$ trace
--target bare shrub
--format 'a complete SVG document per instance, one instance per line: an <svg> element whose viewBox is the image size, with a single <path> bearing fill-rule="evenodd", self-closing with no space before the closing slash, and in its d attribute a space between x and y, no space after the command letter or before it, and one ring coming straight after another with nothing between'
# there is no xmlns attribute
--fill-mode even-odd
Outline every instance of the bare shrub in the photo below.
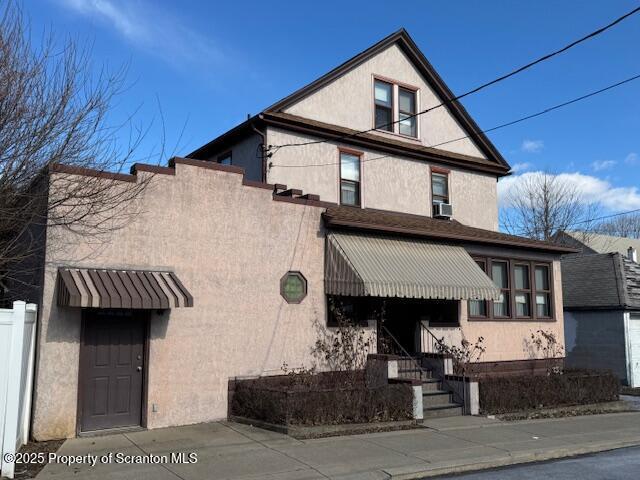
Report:
<svg viewBox="0 0 640 480"><path fill-rule="evenodd" d="M444 337L437 341L436 348L440 353L451 357L453 361L454 373L464 376L467 376L470 367L469 363L479 362L486 349L484 346L484 337L481 336L473 343L464 338L460 341L460 346L446 344Z"/></svg>

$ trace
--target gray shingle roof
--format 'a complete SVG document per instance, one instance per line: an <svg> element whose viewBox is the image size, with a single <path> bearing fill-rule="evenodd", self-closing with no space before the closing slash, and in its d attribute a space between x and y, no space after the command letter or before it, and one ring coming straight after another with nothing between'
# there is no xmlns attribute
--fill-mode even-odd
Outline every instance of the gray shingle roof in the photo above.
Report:
<svg viewBox="0 0 640 480"><path fill-rule="evenodd" d="M570 256L562 259L562 276L564 308L568 310L587 309L640 309L640 264L631 261L619 253L600 254L577 256Z"/></svg>
<svg viewBox="0 0 640 480"><path fill-rule="evenodd" d="M584 250L584 253L619 253L623 255L627 255L629 246L640 252L640 239L615 236L594 233L590 232L571 231L559 232L556 240L564 244Z"/></svg>

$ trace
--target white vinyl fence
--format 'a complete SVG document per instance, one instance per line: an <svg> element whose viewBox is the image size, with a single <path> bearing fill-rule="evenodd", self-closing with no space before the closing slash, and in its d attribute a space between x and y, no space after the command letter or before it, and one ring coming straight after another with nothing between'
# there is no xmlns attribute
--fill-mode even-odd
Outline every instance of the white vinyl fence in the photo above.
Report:
<svg viewBox="0 0 640 480"><path fill-rule="evenodd" d="M34 364L37 309L36 305L18 301L13 303L13 309L0 309L0 452L2 456L0 460L0 474L9 478L14 478L14 456L17 450L28 441Z"/></svg>

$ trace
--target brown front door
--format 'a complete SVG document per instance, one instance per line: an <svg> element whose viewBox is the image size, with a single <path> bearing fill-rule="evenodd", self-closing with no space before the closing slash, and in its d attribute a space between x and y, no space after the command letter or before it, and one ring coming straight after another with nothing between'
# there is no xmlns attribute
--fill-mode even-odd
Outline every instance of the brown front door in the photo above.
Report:
<svg viewBox="0 0 640 480"><path fill-rule="evenodd" d="M85 311L83 317L83 335L80 354L80 383L79 387L80 427L81 432L141 425L142 405L145 353L146 319L144 312L122 311L99 311Z"/></svg>

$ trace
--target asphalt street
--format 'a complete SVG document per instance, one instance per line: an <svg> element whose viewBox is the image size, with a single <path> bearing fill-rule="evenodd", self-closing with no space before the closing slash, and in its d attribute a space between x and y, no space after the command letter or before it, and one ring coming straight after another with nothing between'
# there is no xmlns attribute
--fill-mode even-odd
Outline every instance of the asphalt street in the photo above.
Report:
<svg viewBox="0 0 640 480"><path fill-rule="evenodd" d="M640 447L633 447L590 455L554 461L528 464L467 474L439 477L443 479L470 480L533 480L543 479L556 480L636 480L640 478Z"/></svg>

